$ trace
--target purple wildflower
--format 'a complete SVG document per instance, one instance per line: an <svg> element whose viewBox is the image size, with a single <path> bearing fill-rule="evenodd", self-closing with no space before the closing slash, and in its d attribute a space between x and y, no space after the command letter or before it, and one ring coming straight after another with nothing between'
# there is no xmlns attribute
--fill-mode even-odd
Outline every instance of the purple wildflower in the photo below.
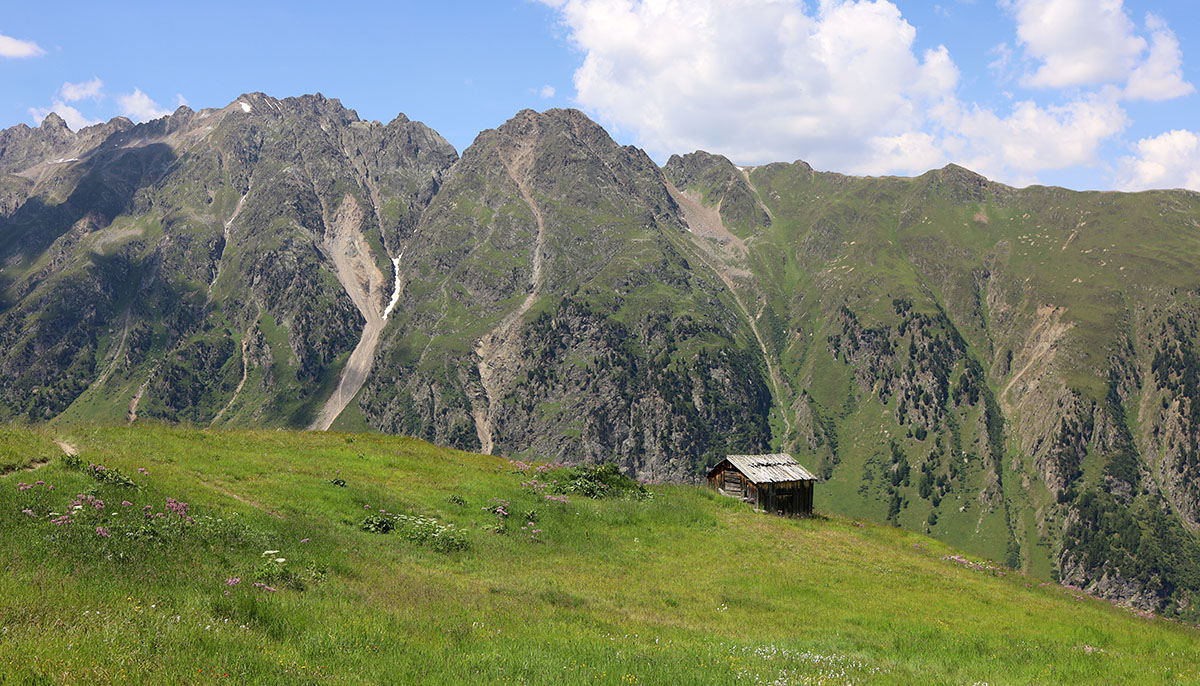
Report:
<svg viewBox="0 0 1200 686"><path fill-rule="evenodd" d="M228 586L235 586L239 584L241 580L240 577L232 577L226 579L225 582Z"/></svg>
<svg viewBox="0 0 1200 686"><path fill-rule="evenodd" d="M109 529L105 527L101 526L97 526L96 531L97 535L103 538L110 538L111 536Z"/></svg>
<svg viewBox="0 0 1200 686"><path fill-rule="evenodd" d="M300 542L301 544L309 542L310 539L308 538L304 538L300 540Z"/></svg>

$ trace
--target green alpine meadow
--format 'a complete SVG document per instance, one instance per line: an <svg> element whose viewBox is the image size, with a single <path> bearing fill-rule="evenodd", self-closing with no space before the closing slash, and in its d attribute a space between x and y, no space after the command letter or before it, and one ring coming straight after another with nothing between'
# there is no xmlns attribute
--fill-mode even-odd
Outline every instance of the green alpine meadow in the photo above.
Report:
<svg viewBox="0 0 1200 686"><path fill-rule="evenodd" d="M549 684L776 683L780 684L969 683L1196 683L1200 652L1193 625L1130 609L963 552L927 535L827 512L832 498L818 494L816 517L774 518L700 486L639 483L606 466L567 466L462 452L413 439L378 434L193 428L141 422L131 427L14 427L0 431L0 565L0 683L342 683Z"/></svg>
<svg viewBox="0 0 1200 686"><path fill-rule="evenodd" d="M856 177L816 171L803 161L744 167L703 151L672 157L660 168L639 148L621 145L577 109L524 110L459 153L432 129L403 115L381 125L319 94L281 100L251 92L222 108L188 109L139 125L121 117L73 132L58 116L0 131L0 417L17 426L139 425L148 421L218 429L310 429L405 435L457 449L538 462L613 465L627 476L655 482L695 483L727 454L789 452L818 478L818 510L920 532L1044 581L1060 582L1143 611L1196 622L1200 606L1200 365L1196 345L1200 316L1200 196L1191 191L1077 192L1051 187L1011 188L954 165L913 177Z"/></svg>

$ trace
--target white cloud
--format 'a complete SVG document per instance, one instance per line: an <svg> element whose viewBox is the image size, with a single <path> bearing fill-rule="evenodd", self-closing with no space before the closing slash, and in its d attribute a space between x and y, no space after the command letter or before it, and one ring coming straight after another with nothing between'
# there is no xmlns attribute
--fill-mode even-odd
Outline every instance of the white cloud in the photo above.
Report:
<svg viewBox="0 0 1200 686"><path fill-rule="evenodd" d="M823 1L811 17L799 0L675 1L542 0L558 9L574 43L586 56L575 76L578 103L618 129L632 130L643 146L658 154L705 148L726 154L740 163L755 163L802 155L818 165L852 171L878 171L888 167L877 158L880 144L889 149L887 160L912 146L914 138L901 139L920 127L926 109L954 91L959 73L944 47L916 54L913 47L916 32L893 4L884 0Z"/></svg>
<svg viewBox="0 0 1200 686"><path fill-rule="evenodd" d="M801 158L820 168L859 174L919 173L954 160L1007 183L1033 183L1039 171L1099 163L1099 146L1127 128L1127 116L1119 104L1120 90L1110 86L1051 107L1024 100L1005 113L958 101L959 71L945 46L918 53L914 47L916 31L887 0L822 0L811 15L800 0L541 0L558 9L572 41L585 55L575 77L578 104L617 128L633 132L639 143L657 156L700 149L721 153L744 165ZM1002 45L994 70L1008 70L1010 50Z"/></svg>
<svg viewBox="0 0 1200 686"><path fill-rule="evenodd" d="M50 108L29 108L28 110L35 124L40 124L52 111L60 116L71 130L77 131L88 126L100 123L100 120L91 119L72 106L65 103L60 98L55 98Z"/></svg>
<svg viewBox="0 0 1200 686"><path fill-rule="evenodd" d="M1118 102L1119 92L1111 86L1094 95L1086 96L1063 105L1042 107L1031 101L1017 102L1008 116L999 116L993 111L973 106L957 105L956 109L941 113L941 122L948 130L944 147L952 159L989 177L1020 185L1036 182L1038 171L1061 169L1074 166L1094 166L1100 162L1099 153L1101 144L1123 132L1128 125L1127 115Z"/></svg>
<svg viewBox="0 0 1200 686"><path fill-rule="evenodd" d="M1026 54L1040 65L1033 73L1026 73L1022 81L1023 85L1039 88L1060 88L1125 83L1125 98L1160 101L1187 95L1196 89L1183 78L1180 44L1163 18L1147 13L1145 27L1150 35L1150 41L1140 34L1124 8L1123 0L1003 0L1003 4L1015 13L1018 39Z"/></svg>
<svg viewBox="0 0 1200 686"><path fill-rule="evenodd" d="M74 83L67 82L63 84L60 90L60 94L63 100L70 102L76 101L87 98L99 98L102 94L103 83L100 78L96 77L89 81Z"/></svg>
<svg viewBox="0 0 1200 686"><path fill-rule="evenodd" d="M176 93L176 107L188 106L188 101L182 93Z"/></svg>
<svg viewBox="0 0 1200 686"><path fill-rule="evenodd" d="M553 86L549 85L544 85L537 91L539 96L544 99L548 99L554 97L556 90Z"/></svg>
<svg viewBox="0 0 1200 686"><path fill-rule="evenodd" d="M171 113L162 107L139 89L135 87L135 90L131 93L117 96L117 100L123 114L136 122L142 122L162 117Z"/></svg>
<svg viewBox="0 0 1200 686"><path fill-rule="evenodd" d="M1143 38L1118 0L1000 0L1017 18L1017 41L995 46L990 70L997 79L1052 89L1047 99L1005 95L1012 104L984 105L959 100L960 73L945 46L923 51L916 49L916 31L889 0L598 0L539 0L555 8L583 62L575 74L576 103L619 132L629 132L657 158L698 149L724 154L740 165L802 158L818 168L857 174L918 173L953 161L1014 186L1039 182L1038 173L1075 167L1109 167L1102 154L1106 143L1120 140L1131 124L1123 102L1131 98L1162 100L1192 92L1192 85L1183 80L1179 43L1164 21L1148 14ZM1149 144L1138 160L1155 160L1155 148Z"/></svg>
<svg viewBox="0 0 1200 686"><path fill-rule="evenodd" d="M36 42L17 39L1 34L0 35L0 57L11 58L25 58L39 56L46 53Z"/></svg>
<svg viewBox="0 0 1200 686"><path fill-rule="evenodd" d="M1152 188L1187 188L1200 191L1200 135L1188 130L1173 130L1153 138L1140 139L1135 146L1137 155L1122 158L1119 163L1118 187L1127 190L1142 190Z"/></svg>
<svg viewBox="0 0 1200 686"><path fill-rule="evenodd" d="M1188 95L1195 91L1194 86L1184 80L1182 70L1182 56L1178 40L1162 18L1149 13L1146 18L1146 26L1152 33L1151 44L1149 54L1145 62L1134 69L1129 78L1125 93L1128 98L1160 101Z"/></svg>
<svg viewBox="0 0 1200 686"><path fill-rule="evenodd" d="M1009 5L1016 15L1018 40L1028 54L1042 64L1035 72L1026 76L1023 83L1031 87L1057 88L1123 82L1133 69L1146 45L1146 41L1135 33L1135 27L1124 10L1122 0L1016 0Z"/></svg>

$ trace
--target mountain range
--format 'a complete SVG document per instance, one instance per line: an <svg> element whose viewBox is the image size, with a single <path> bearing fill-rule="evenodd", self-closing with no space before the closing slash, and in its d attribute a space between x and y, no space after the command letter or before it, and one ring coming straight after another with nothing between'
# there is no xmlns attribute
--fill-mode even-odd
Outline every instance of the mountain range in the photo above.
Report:
<svg viewBox="0 0 1200 686"><path fill-rule="evenodd" d="M644 479L690 481L726 454L787 449L821 477L815 507L923 531L994 559L1141 608L1195 619L1200 591L1200 362L1196 348L1200 311L1200 195L1189 191L1079 192L1047 187L1011 188L954 165L913 178L848 176L816 171L802 161L743 167L704 151L673 157L661 168L637 147L621 146L578 110L522 111L459 153L431 128L400 115L388 124L364 121L337 101L317 95L279 100L253 92L220 109L188 109L140 125L123 118L72 132L56 114L0 133L0 420L117 423L156 420L208 426L267 426L396 432L479 452L572 462L611 462Z"/></svg>

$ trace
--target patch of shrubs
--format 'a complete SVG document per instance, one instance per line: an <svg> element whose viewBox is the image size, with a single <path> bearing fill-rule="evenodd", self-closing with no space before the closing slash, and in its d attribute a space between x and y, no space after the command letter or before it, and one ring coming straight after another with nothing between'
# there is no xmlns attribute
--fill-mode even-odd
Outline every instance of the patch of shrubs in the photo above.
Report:
<svg viewBox="0 0 1200 686"><path fill-rule="evenodd" d="M650 492L643 485L621 473L615 464L602 464L598 465L581 465L564 469L556 474L557 480L552 486L553 492L561 494L573 494L595 499L614 497L624 497L640 500L650 497Z"/></svg>
<svg viewBox="0 0 1200 686"><path fill-rule="evenodd" d="M391 532L395 527L395 521L391 517L379 514L371 514L366 516L360 526L362 530L373 533L386 534Z"/></svg>
<svg viewBox="0 0 1200 686"><path fill-rule="evenodd" d="M79 455L64 455L62 459L65 466L71 469L84 472L90 475L99 483L123 488L135 489L139 487L132 479L116 468L110 468L97 464L91 464L85 465Z"/></svg>

